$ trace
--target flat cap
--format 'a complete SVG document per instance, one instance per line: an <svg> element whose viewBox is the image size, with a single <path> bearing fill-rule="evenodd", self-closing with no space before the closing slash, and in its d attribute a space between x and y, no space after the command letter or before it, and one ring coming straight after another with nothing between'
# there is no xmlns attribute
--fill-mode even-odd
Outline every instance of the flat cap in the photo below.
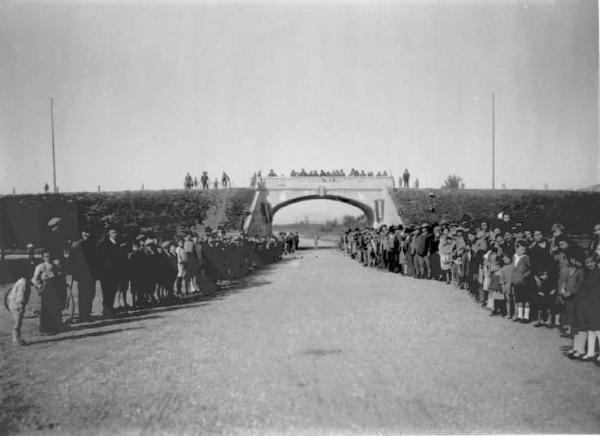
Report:
<svg viewBox="0 0 600 436"><path fill-rule="evenodd" d="M53 217L48 221L48 225L49 227L53 227L61 223L62 221L63 220L59 217Z"/></svg>

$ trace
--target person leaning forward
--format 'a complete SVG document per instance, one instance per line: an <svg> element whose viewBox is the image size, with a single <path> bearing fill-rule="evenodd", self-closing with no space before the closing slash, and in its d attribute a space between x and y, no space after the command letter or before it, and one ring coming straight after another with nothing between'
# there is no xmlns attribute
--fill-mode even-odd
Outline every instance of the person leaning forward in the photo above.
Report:
<svg viewBox="0 0 600 436"><path fill-rule="evenodd" d="M12 340L14 345L26 345L27 343L21 338L21 330L26 306L29 300L31 288L31 282L24 277L20 277L7 293L5 297L5 307L10 312L13 319Z"/></svg>

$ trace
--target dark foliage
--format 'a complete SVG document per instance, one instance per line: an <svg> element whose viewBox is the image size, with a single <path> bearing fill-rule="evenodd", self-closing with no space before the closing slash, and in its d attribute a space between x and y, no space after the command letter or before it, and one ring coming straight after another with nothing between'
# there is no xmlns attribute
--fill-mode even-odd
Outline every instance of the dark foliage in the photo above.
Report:
<svg viewBox="0 0 600 436"><path fill-rule="evenodd" d="M54 216L60 216L64 222L64 228L71 239L78 238L81 230L86 228L96 235L102 234L108 225L115 226L128 238L134 238L140 232L150 233L160 238L170 238L179 232L193 228L203 222L209 209L214 205L226 202L226 210L224 222L220 223L228 230L239 230L241 221L245 211L250 207L254 191L250 189L240 188L233 188L225 190L195 191L174 190L166 191L147 191L104 193L85 193L8 196L0 198L0 245L24 247L29 241L37 245L42 243L48 220Z"/></svg>
<svg viewBox="0 0 600 436"><path fill-rule="evenodd" d="M591 232L594 224L600 221L600 193L571 191L483 190L431 190L433 197L429 197L429 192L416 190L396 190L393 194L396 205L406 223L431 222L445 220L461 222L464 218L483 219L493 222L501 211L510 213L513 221L523 221L525 226L535 225L547 232L555 221L564 224L571 233L584 234Z"/></svg>

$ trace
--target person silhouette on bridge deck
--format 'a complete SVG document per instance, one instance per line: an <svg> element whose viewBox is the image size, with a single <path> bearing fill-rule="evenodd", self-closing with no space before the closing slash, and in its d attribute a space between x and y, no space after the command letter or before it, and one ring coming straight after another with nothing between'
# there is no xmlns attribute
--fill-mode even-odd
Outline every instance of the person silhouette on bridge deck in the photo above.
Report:
<svg viewBox="0 0 600 436"><path fill-rule="evenodd" d="M223 188L225 188L229 187L230 183L230 179L226 172L224 172L222 173L221 184Z"/></svg>
<svg viewBox="0 0 600 436"><path fill-rule="evenodd" d="M403 181L403 187L408 189L409 187L410 174L406 168L405 170L402 177Z"/></svg>
<svg viewBox="0 0 600 436"><path fill-rule="evenodd" d="M209 177L207 173L207 171L203 171L201 178L201 181L203 189L209 189Z"/></svg>
<svg viewBox="0 0 600 436"><path fill-rule="evenodd" d="M277 177L277 176L273 169L270 169L269 174L268 172L268 177Z"/></svg>
<svg viewBox="0 0 600 436"><path fill-rule="evenodd" d="M184 188L187 190L191 190L193 185L193 181L191 176L189 172L188 171L184 179Z"/></svg>

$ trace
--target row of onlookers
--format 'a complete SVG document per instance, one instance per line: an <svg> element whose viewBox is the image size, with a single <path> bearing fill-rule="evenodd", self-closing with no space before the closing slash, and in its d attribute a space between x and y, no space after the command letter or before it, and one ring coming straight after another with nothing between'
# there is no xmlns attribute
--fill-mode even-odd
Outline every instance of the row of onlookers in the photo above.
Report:
<svg viewBox="0 0 600 436"><path fill-rule="evenodd" d="M500 222L422 224L418 226L400 226L352 229L345 232L341 240L341 248L353 258L365 266L386 270L421 279L439 280L469 291L475 300L488 309L492 316L501 316L522 323L532 323L536 327L559 328L563 337L573 338L573 347L567 354L570 358L593 361L600 366L597 349L600 332L600 223L595 226L588 245L583 248L570 238L561 224L554 224L547 234L543 228L534 226L527 229L512 223L506 214Z"/></svg>

